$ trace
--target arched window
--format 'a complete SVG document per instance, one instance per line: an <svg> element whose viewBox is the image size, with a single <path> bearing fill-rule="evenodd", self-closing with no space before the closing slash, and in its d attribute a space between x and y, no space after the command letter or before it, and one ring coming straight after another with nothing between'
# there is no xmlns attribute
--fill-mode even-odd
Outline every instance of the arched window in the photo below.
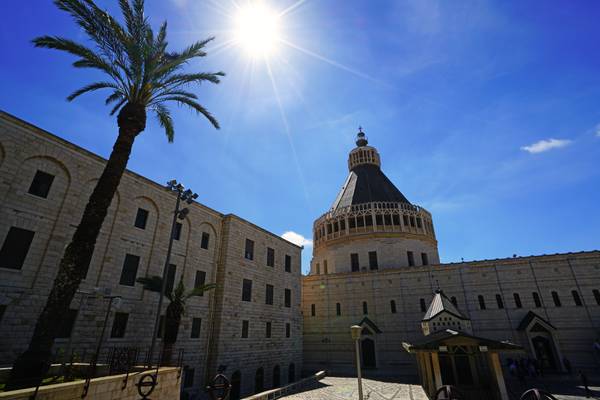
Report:
<svg viewBox="0 0 600 400"><path fill-rule="evenodd" d="M596 289L594 289L593 292L594 297L598 305L600 305L600 291Z"/></svg>
<svg viewBox="0 0 600 400"><path fill-rule="evenodd" d="M254 392L257 393L264 391L264 369L261 367L257 369L255 376L255 388Z"/></svg>
<svg viewBox="0 0 600 400"><path fill-rule="evenodd" d="M522 308L522 303L520 297L518 293L513 293L513 295L516 309L517 308Z"/></svg>
<svg viewBox="0 0 600 400"><path fill-rule="evenodd" d="M290 364L288 368L288 383L291 383L295 381L295 367L294 363L290 363Z"/></svg>
<svg viewBox="0 0 600 400"><path fill-rule="evenodd" d="M482 295L478 295L478 298L479 306L481 310L485 310L486 308L484 297Z"/></svg>
<svg viewBox="0 0 600 400"><path fill-rule="evenodd" d="M396 304L394 300L392 300L390 301L391 313L392 313L396 314L395 313L397 312L396 308Z"/></svg>
<svg viewBox="0 0 600 400"><path fill-rule="evenodd" d="M279 365L276 365L273 369L273 381L272 379L273 384L273 388L277 388L280 387L280 369Z"/></svg>
<svg viewBox="0 0 600 400"><path fill-rule="evenodd" d="M341 316L341 305L340 303L336 303L336 314L337 316Z"/></svg>
<svg viewBox="0 0 600 400"><path fill-rule="evenodd" d="M576 306L583 306L582 301L579 294L576 290L574 290L571 292Z"/></svg>
<svg viewBox="0 0 600 400"><path fill-rule="evenodd" d="M319 275L320 273L320 264L318 263L316 263L316 274Z"/></svg>
<svg viewBox="0 0 600 400"><path fill-rule="evenodd" d="M425 299L421 298L420 301L420 306L421 312L426 312L427 308L426 306Z"/></svg>
<svg viewBox="0 0 600 400"><path fill-rule="evenodd" d="M495 298L496 296L497 305L499 309L503 309L504 307L503 301L501 296L500 294L496 294Z"/></svg>
<svg viewBox="0 0 600 400"><path fill-rule="evenodd" d="M362 305L363 310L363 314L368 314L368 309L367 302L363 302Z"/></svg>
<svg viewBox="0 0 600 400"><path fill-rule="evenodd" d="M457 304L457 300L455 296L452 296L451 298L451 302L455 307L459 306Z"/></svg>
<svg viewBox="0 0 600 400"><path fill-rule="evenodd" d="M234 400L238 400L240 399L241 387L241 372L238 370L232 374L231 381L231 387L229 399Z"/></svg>
<svg viewBox="0 0 600 400"><path fill-rule="evenodd" d="M532 296L534 301L535 307L538 308L542 306L540 297L538 293L536 292L532 292Z"/></svg>
<svg viewBox="0 0 600 400"><path fill-rule="evenodd" d="M311 304L311 316L315 316L316 314L316 308L315 304Z"/></svg>
<svg viewBox="0 0 600 400"><path fill-rule="evenodd" d="M561 307L562 305L558 294L556 291L552 291L551 293L553 300L555 306L557 307Z"/></svg>

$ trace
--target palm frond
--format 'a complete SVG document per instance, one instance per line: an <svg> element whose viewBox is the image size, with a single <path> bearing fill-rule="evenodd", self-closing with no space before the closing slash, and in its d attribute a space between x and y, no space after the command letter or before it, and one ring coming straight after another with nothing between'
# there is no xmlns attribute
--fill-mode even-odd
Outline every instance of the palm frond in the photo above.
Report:
<svg viewBox="0 0 600 400"><path fill-rule="evenodd" d="M214 283L210 284L206 284L192 289L188 292L186 293L185 297L186 299L191 297L198 296L202 296L204 292L214 289L217 285Z"/></svg>
<svg viewBox="0 0 600 400"><path fill-rule="evenodd" d="M107 97L105 101L105 105L109 105L109 104L118 100L122 100L124 96L123 95L121 91L119 91L115 90L111 95Z"/></svg>
<svg viewBox="0 0 600 400"><path fill-rule="evenodd" d="M155 276L145 277L140 277L136 279L137 282L143 284L145 290L151 291L159 293L162 291L162 277L154 275Z"/></svg>
<svg viewBox="0 0 600 400"><path fill-rule="evenodd" d="M198 113L204 115L205 119L206 117L216 129L220 129L219 122L215 119L213 115L201 105L195 101L186 97L180 96L171 96L167 97L163 97L162 101L174 101L181 105L185 105L194 110Z"/></svg>
<svg viewBox="0 0 600 400"><path fill-rule="evenodd" d="M68 101L72 101L77 97L83 94L88 92L106 88L111 88L116 90L120 90L114 83L106 82L96 82L98 83L93 83L85 86L77 90L70 94L67 98Z"/></svg>
<svg viewBox="0 0 600 400"><path fill-rule="evenodd" d="M165 133L167 137L169 142L173 142L174 138L174 132L173 121L170 112L164 105L160 104L155 104L154 109L160 125L165 129Z"/></svg>
<svg viewBox="0 0 600 400"><path fill-rule="evenodd" d="M127 101L127 98L124 98L116 104L113 108L110 113L111 116L115 114Z"/></svg>

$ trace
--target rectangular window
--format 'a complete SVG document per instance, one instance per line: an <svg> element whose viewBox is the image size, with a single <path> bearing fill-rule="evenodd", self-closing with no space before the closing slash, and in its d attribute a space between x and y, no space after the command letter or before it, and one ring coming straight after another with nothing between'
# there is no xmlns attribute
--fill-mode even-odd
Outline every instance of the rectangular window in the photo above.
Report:
<svg viewBox="0 0 600 400"><path fill-rule="evenodd" d="M395 301L393 300L390 301L391 313L392 313L396 314L395 313L397 312L396 305Z"/></svg>
<svg viewBox="0 0 600 400"><path fill-rule="evenodd" d="M31 183L28 193L43 198L47 198L48 195L55 176L42 171L38 170L35 175Z"/></svg>
<svg viewBox="0 0 600 400"><path fill-rule="evenodd" d="M137 274L138 266L139 268L140 257L135 255L130 254L126 254L124 261L121 275L119 283L120 285L131 286L135 286Z"/></svg>
<svg viewBox="0 0 600 400"><path fill-rule="evenodd" d="M176 222L175 227L173 233L173 239L176 240L180 240L181 236L182 228L182 224L178 222Z"/></svg>
<svg viewBox="0 0 600 400"><path fill-rule="evenodd" d="M337 316L341 316L341 305L340 303L336 303L336 314Z"/></svg>
<svg viewBox="0 0 600 400"><path fill-rule="evenodd" d="M417 222L417 226L418 228L422 228L422 221L420 217L417 217L416 222Z"/></svg>
<svg viewBox="0 0 600 400"><path fill-rule="evenodd" d="M426 312L427 310L425 299L421 298L420 301L420 308L421 312Z"/></svg>
<svg viewBox="0 0 600 400"><path fill-rule="evenodd" d="M110 338L123 338L125 335L128 319L129 313L115 312Z"/></svg>
<svg viewBox="0 0 600 400"><path fill-rule="evenodd" d="M167 273L167 280L166 284L165 293L170 293L173 291L176 273L176 268L177 268L175 264L169 264L169 265Z"/></svg>
<svg viewBox="0 0 600 400"><path fill-rule="evenodd" d="M408 226L409 224L408 216L407 215L403 215L403 220L404 226Z"/></svg>
<svg viewBox="0 0 600 400"><path fill-rule="evenodd" d="M410 225L411 227L415 227L415 220L414 216L410 216Z"/></svg>
<svg viewBox="0 0 600 400"><path fill-rule="evenodd" d="M311 316L315 317L314 316L316 315L316 306L315 304L311 304Z"/></svg>
<svg viewBox="0 0 600 400"><path fill-rule="evenodd" d="M291 333L290 331L291 331L290 327L290 323L286 323L285 326L285 330L286 338L289 338Z"/></svg>
<svg viewBox="0 0 600 400"><path fill-rule="evenodd" d="M320 275L321 271L320 270L320 264L318 263L316 263L316 274L319 275Z"/></svg>
<svg viewBox="0 0 600 400"><path fill-rule="evenodd" d="M368 307L367 302L363 302L362 304L363 310L363 314L367 315L368 313Z"/></svg>
<svg viewBox="0 0 600 400"><path fill-rule="evenodd" d="M187 365L184 369L184 373L183 386L185 388L189 388L193 386L194 382L194 378L195 370L194 368L189 368Z"/></svg>
<svg viewBox="0 0 600 400"><path fill-rule="evenodd" d="M246 239L245 246L245 258L249 260L253 260L254 254L254 241L250 240L251 239Z"/></svg>
<svg viewBox="0 0 600 400"><path fill-rule="evenodd" d="M266 322L266 333L265 331L266 338L271 338L271 329L272 325L271 322Z"/></svg>
<svg viewBox="0 0 600 400"><path fill-rule="evenodd" d="M378 268L378 264L377 253L376 251L372 251L368 253L369 259L369 266L371 270L377 270Z"/></svg>
<svg viewBox="0 0 600 400"><path fill-rule="evenodd" d="M581 306L583 305L580 297L578 292L575 290L574 290L571 292L574 300L575 305L577 306Z"/></svg>
<svg viewBox="0 0 600 400"><path fill-rule="evenodd" d="M522 303L520 297L521 296L517 293L513 293L513 295L516 309L517 308L522 308Z"/></svg>
<svg viewBox="0 0 600 400"><path fill-rule="evenodd" d="M407 255L408 263L409 266L414 266L415 264L414 259L414 255L412 251L407 251Z"/></svg>
<svg viewBox="0 0 600 400"><path fill-rule="evenodd" d="M147 221L149 214L150 213L146 210L141 208L138 208L134 224L134 226L141 229L145 229L146 227Z"/></svg>
<svg viewBox="0 0 600 400"><path fill-rule="evenodd" d="M274 267L275 252L274 249L267 247L267 266L272 267Z"/></svg>
<svg viewBox="0 0 600 400"><path fill-rule="evenodd" d="M208 249L210 237L209 233L205 232L202 232L201 243L201 248L204 249Z"/></svg>
<svg viewBox="0 0 600 400"><path fill-rule="evenodd" d="M72 332L77 316L78 310L69 309L67 313L66 317L62 324L59 326L58 331L55 338L68 338L71 336Z"/></svg>
<svg viewBox="0 0 600 400"><path fill-rule="evenodd" d="M267 305L273 305L274 286L269 284L266 284L266 299L265 301Z"/></svg>
<svg viewBox="0 0 600 400"><path fill-rule="evenodd" d="M249 321L247 320L243 320L242 323L242 330L241 337L244 338L248 338L249 326Z"/></svg>
<svg viewBox="0 0 600 400"><path fill-rule="evenodd" d="M7 306L5 305L0 305L0 324L1 324L4 317L4 315L6 311Z"/></svg>
<svg viewBox="0 0 600 400"><path fill-rule="evenodd" d="M1 250L0 251L0 267L4 268L20 270L24 263L32 242L35 232L28 230L15 227L11 227L6 237Z"/></svg>
<svg viewBox="0 0 600 400"><path fill-rule="evenodd" d="M201 329L201 323L202 319L200 318L193 318L192 321L191 335L189 336L192 338L198 338L200 337Z"/></svg>
<svg viewBox="0 0 600 400"><path fill-rule="evenodd" d="M427 253L421 253L422 265L427 265L429 264L428 257Z"/></svg>
<svg viewBox="0 0 600 400"><path fill-rule="evenodd" d="M242 300L242 301L251 302L252 285L252 281L247 279L243 279Z"/></svg>
<svg viewBox="0 0 600 400"><path fill-rule="evenodd" d="M561 307L562 305L558 294L556 291L552 291L551 293L553 300L554 303L556 307Z"/></svg>
<svg viewBox="0 0 600 400"><path fill-rule="evenodd" d="M502 295L496 294L495 298L496 296L497 305L499 309L503 309L504 307L503 300L501 296Z"/></svg>
<svg viewBox="0 0 600 400"><path fill-rule="evenodd" d="M197 270L196 272L194 284L194 288L199 288L205 285L206 276L206 272L205 271ZM199 295L202 296L203 296L204 293L203 293Z"/></svg>
<svg viewBox="0 0 600 400"><path fill-rule="evenodd" d="M484 297L482 295L478 295L478 298L479 306L481 310L485 310L486 308Z"/></svg>
<svg viewBox="0 0 600 400"><path fill-rule="evenodd" d="M289 255L285 255L285 272L291 272L291 256Z"/></svg>
<svg viewBox="0 0 600 400"><path fill-rule="evenodd" d="M326 274L327 276L328 272L328 268L326 260L324 263L324 274Z"/></svg>
<svg viewBox="0 0 600 400"><path fill-rule="evenodd" d="M159 324L157 334L157 338L161 338L163 337L163 333L165 326L164 327L165 321L165 316L163 315L162 314L159 318Z"/></svg>
<svg viewBox="0 0 600 400"><path fill-rule="evenodd" d="M284 303L285 307L290 308L291 306L291 290L289 289L285 289L284 299Z"/></svg>
<svg viewBox="0 0 600 400"><path fill-rule="evenodd" d="M352 272L356 272L360 270L359 263L359 255L356 253L351 253L351 270Z"/></svg>
<svg viewBox="0 0 600 400"><path fill-rule="evenodd" d="M535 307L538 308L542 306L540 297L538 293L536 292L532 292L532 296L534 301Z"/></svg>

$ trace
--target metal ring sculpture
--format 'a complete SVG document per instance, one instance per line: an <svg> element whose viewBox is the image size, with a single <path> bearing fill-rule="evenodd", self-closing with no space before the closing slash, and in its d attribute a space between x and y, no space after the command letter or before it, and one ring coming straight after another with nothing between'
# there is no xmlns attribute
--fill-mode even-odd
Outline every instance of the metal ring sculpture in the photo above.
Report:
<svg viewBox="0 0 600 400"><path fill-rule="evenodd" d="M439 387L434 396L434 400L464 400L465 398L462 392L458 390L455 386L447 385Z"/></svg>
<svg viewBox="0 0 600 400"><path fill-rule="evenodd" d="M540 389L534 388L526 391L521 395L520 400L557 400L552 394L546 391Z"/></svg>
<svg viewBox="0 0 600 400"><path fill-rule="evenodd" d="M138 382L137 386L139 395L144 399L147 399L149 395L153 392L157 384L157 378L155 374L146 374L141 377Z"/></svg>
<svg viewBox="0 0 600 400"><path fill-rule="evenodd" d="M231 387L230 381L225 375L221 374L217 374L211 381L206 389L210 396L211 400L224 400L228 399L230 393Z"/></svg>

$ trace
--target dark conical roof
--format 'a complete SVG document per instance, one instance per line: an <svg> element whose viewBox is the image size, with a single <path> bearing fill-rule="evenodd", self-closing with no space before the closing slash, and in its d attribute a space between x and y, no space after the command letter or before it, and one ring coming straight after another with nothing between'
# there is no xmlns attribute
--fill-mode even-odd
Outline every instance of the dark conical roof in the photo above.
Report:
<svg viewBox="0 0 600 400"><path fill-rule="evenodd" d="M350 172L342 188L332 206L333 210L344 207L363 203L376 202L398 202L411 204L408 200L395 186L380 169L377 165L369 164L355 165Z"/></svg>

